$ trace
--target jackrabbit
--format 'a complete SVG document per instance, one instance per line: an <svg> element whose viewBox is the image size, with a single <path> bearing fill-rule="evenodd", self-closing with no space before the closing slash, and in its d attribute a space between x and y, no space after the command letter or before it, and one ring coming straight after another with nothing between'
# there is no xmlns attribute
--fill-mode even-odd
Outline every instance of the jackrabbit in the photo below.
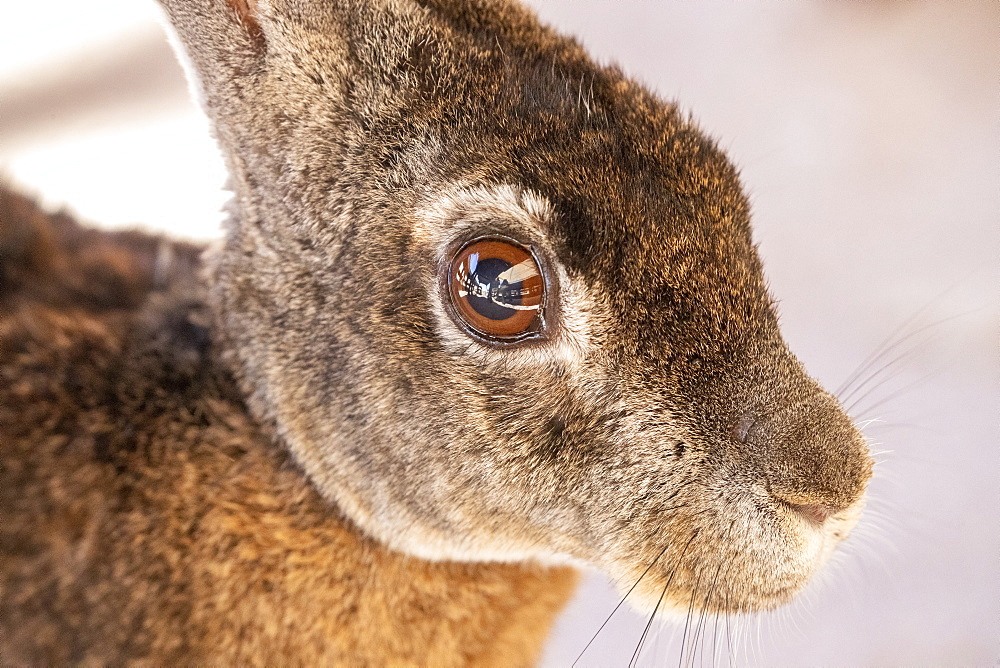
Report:
<svg viewBox="0 0 1000 668"><path fill-rule="evenodd" d="M858 519L872 465L866 443L835 399L809 378L781 338L750 232L748 205L733 167L688 118L611 67L598 66L576 45L507 0L161 0L185 53L229 168L233 195L224 244L203 256L196 246L142 234L89 231L4 189L0 214L0 663L124 662L524 664L535 660L553 618L572 592L577 567L597 567L635 591L630 599L644 609L742 612L782 605L806 584Z"/></svg>

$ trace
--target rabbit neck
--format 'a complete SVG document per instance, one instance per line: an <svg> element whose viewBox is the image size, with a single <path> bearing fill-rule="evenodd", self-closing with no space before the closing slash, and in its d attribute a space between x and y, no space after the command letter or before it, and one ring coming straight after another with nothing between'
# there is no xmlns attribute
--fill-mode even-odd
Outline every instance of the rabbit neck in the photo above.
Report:
<svg viewBox="0 0 1000 668"><path fill-rule="evenodd" d="M6 561L0 576L0 616L13 620L0 639L0 662L37 663L152 661L329 665L334 663L450 665L476 663L523 665L536 659L554 616L570 595L576 576L572 571L521 564L432 563L390 551L366 537L313 489L285 452L247 415L242 399L219 361L196 273L199 249L134 233L116 234L81 229L64 216L54 224L25 200L0 189L0 212L25 251L4 268L12 278L0 301L0 372L20 382L0 387L0 516L8 518L0 539Z"/></svg>
<svg viewBox="0 0 1000 668"><path fill-rule="evenodd" d="M172 480L186 480L207 470L213 473L200 484L197 540L184 545L180 525L171 534L188 564L185 569L196 582L204 583L204 599L196 602L193 618L212 633L200 654L240 661L270 657L268 663L294 661L314 665L342 662L382 665L397 663L432 665L487 663L522 665L534 662L554 617L572 590L576 575L567 569L545 569L534 565L433 563L388 550L366 536L318 495L280 448L258 435L250 424L243 428L244 414L234 411L224 422L242 432L237 443L220 443L193 462L184 452L174 457ZM182 485L164 492L167 499L183 498L190 493ZM238 448L236 455L227 453L227 446ZM220 638L229 639L229 646L220 646Z"/></svg>

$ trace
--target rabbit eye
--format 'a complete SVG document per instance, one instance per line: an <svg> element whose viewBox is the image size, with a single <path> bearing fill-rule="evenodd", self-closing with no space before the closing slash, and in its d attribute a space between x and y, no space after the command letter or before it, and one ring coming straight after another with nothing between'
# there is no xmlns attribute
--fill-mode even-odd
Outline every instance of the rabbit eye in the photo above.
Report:
<svg viewBox="0 0 1000 668"><path fill-rule="evenodd" d="M502 239L490 238L475 241L461 248L452 260L447 280L449 295L457 315L465 325L479 335L492 339L515 340L523 338L538 330L544 294L544 281L537 262L531 251L513 242Z"/></svg>

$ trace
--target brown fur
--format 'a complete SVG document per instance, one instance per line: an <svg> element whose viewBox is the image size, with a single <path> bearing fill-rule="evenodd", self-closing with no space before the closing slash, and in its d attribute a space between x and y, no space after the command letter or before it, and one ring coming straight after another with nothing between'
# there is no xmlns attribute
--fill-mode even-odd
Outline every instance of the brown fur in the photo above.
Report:
<svg viewBox="0 0 1000 668"><path fill-rule="evenodd" d="M263 39L263 33L255 17L256 5L252 0L227 0L228 4L231 8L247 33L254 40L260 43Z"/></svg>
<svg viewBox="0 0 1000 668"><path fill-rule="evenodd" d="M573 572L527 565L431 563L386 550L364 536L316 493L284 453L250 420L229 376L220 367L204 318L203 287L190 279L198 248L136 233L109 233L78 228L65 214L48 218L23 197L0 189L0 287L0 471L0 663L115 663L128 659L298 665L422 663L429 665L518 665L534 661L551 620L573 589ZM163 247L169 247L174 260L163 264ZM153 277L159 251L162 277Z"/></svg>
<svg viewBox="0 0 1000 668"><path fill-rule="evenodd" d="M589 565L636 589L630 600L644 610L745 612L781 605L804 587L858 520L872 466L866 442L835 399L810 378L783 341L750 232L750 211L735 169L688 118L614 69L595 65L575 42L538 23L530 12L506 0L160 0L182 44L230 171L233 195L225 242L208 258L205 285L194 280L194 249L148 238L80 232L15 231L21 251L5 258L7 333L4 364L5 516L15 517L4 545L4 638L83 656L225 657L286 657L287 643L379 662L393 660L364 647L399 647L399 660L430 660L441 646L486 653L487 643L525 649L503 660L530 660L573 575L532 564ZM537 336L512 344L480 338L456 320L441 279L456 248L478 237L509 236L538 257L547 295ZM118 615L113 636L100 615Z"/></svg>

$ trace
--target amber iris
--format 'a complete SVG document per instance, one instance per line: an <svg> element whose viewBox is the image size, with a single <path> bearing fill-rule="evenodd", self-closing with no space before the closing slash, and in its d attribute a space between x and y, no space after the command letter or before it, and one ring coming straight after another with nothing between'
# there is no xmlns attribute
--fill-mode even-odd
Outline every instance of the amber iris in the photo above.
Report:
<svg viewBox="0 0 1000 668"><path fill-rule="evenodd" d="M448 288L451 300L459 317L468 328L485 337L495 339L519 339L537 330L539 322L539 312L543 304L544 282L537 262L529 250L515 243L501 239L491 238L476 241L464 246L452 260L448 277Z"/></svg>

